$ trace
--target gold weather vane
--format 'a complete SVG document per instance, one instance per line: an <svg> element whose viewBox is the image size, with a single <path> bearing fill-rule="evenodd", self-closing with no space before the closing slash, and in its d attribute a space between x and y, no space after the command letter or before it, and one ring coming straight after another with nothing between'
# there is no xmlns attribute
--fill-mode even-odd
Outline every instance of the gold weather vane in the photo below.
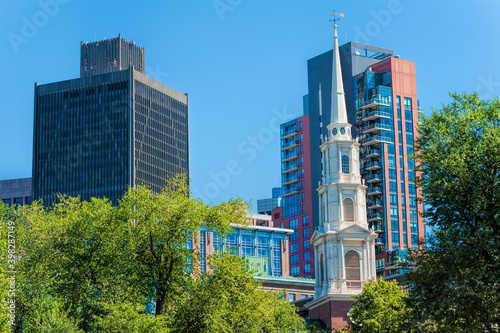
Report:
<svg viewBox="0 0 500 333"><path fill-rule="evenodd" d="M342 13L336 13L334 9L333 12L334 13L329 13L329 15L333 16L333 18L329 20L334 22L334 28L337 28L336 22L340 20L341 17L344 17L344 14Z"/></svg>

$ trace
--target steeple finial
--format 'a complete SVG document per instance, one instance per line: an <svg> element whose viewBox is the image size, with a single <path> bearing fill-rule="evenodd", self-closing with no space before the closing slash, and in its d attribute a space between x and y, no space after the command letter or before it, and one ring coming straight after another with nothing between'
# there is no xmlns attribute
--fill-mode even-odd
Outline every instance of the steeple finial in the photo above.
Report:
<svg viewBox="0 0 500 333"><path fill-rule="evenodd" d="M330 124L346 124L348 123L345 99L340 60L337 31L337 21L339 21L341 17L345 17L343 13L337 13L334 12L329 14L334 17L330 21L334 21L334 37L333 35L334 43L332 65L332 71L331 116Z"/></svg>

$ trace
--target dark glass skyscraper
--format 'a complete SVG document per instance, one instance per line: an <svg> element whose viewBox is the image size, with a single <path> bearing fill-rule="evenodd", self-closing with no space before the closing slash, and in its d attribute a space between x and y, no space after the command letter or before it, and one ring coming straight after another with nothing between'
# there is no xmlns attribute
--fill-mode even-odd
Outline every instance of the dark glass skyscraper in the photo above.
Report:
<svg viewBox="0 0 500 333"><path fill-rule="evenodd" d="M33 170L33 195L35 199L42 199L47 206L55 201L57 193L78 196L85 200L95 197L106 197L116 203L128 186L147 185L157 193L165 186L168 176L189 172L188 133L188 97L144 75L144 49L119 37L113 39L81 44L81 78L35 86Z"/></svg>

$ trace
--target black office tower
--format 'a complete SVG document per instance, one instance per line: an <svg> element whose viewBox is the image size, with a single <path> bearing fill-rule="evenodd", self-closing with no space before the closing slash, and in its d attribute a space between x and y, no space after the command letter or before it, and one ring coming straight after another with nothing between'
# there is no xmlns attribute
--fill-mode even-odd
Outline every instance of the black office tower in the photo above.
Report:
<svg viewBox="0 0 500 333"><path fill-rule="evenodd" d="M42 199L47 206L54 202L58 193L81 197L84 201L94 197L107 197L115 204L128 187L143 184L150 186L153 191L158 192L165 186L168 177L180 173L189 173L188 128L188 97L144 75L144 49L119 37L101 41L81 44L81 78L35 86L33 170L33 195L35 199Z"/></svg>

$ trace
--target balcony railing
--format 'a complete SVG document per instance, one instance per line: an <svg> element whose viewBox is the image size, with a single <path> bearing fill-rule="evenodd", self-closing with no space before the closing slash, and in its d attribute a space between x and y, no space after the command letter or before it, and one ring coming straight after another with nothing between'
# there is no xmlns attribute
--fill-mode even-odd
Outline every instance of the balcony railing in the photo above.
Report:
<svg viewBox="0 0 500 333"><path fill-rule="evenodd" d="M380 94L375 96L366 102L365 103L361 108L363 109L370 108L381 105L387 106L390 105L391 101L389 99L385 98L381 98Z"/></svg>
<svg viewBox="0 0 500 333"><path fill-rule="evenodd" d="M365 151L365 156L368 158L379 157L381 154L381 150L379 149L373 148Z"/></svg>
<svg viewBox="0 0 500 333"><path fill-rule="evenodd" d="M369 133L378 131L383 130L389 131L391 130L391 126L388 124L377 123L373 123L364 127L362 131L364 133Z"/></svg>
<svg viewBox="0 0 500 333"><path fill-rule="evenodd" d="M293 138L286 139L282 139L281 142L281 148L282 150L289 149L296 147L298 144L298 138L296 137L291 137Z"/></svg>
<svg viewBox="0 0 500 333"><path fill-rule="evenodd" d="M366 121L373 120L379 118L390 118L390 114L388 111L376 110L365 111L362 117L362 121Z"/></svg>
<svg viewBox="0 0 500 333"><path fill-rule="evenodd" d="M300 178L300 176L298 172L294 172L292 173L288 173L282 174L282 183L283 185L287 185L290 183L294 182L298 182Z"/></svg>
<svg viewBox="0 0 500 333"><path fill-rule="evenodd" d="M286 162L282 162L282 173L288 173L298 169L299 167L299 160L297 159L292 161Z"/></svg>
<svg viewBox="0 0 500 333"><path fill-rule="evenodd" d="M382 192L382 188L380 187L369 187L367 190L367 195L380 195Z"/></svg>
<svg viewBox="0 0 500 333"><path fill-rule="evenodd" d="M300 190L299 183L294 183L294 184L283 186L283 197L285 197L299 192Z"/></svg>
<svg viewBox="0 0 500 333"><path fill-rule="evenodd" d="M383 208L383 202L380 200L371 200L373 201L369 201L367 204L368 209L378 209Z"/></svg>
<svg viewBox="0 0 500 333"><path fill-rule="evenodd" d="M364 169L367 170L374 170L379 169L383 166L382 165L380 161L371 161L367 163L364 163Z"/></svg>
<svg viewBox="0 0 500 333"><path fill-rule="evenodd" d="M368 217L368 222L383 220L383 214L379 213L375 213L373 214L369 214Z"/></svg>
<svg viewBox="0 0 500 333"><path fill-rule="evenodd" d="M388 143L392 143L392 139L390 136L374 135L366 135L362 140L364 146L368 145L372 145L385 142Z"/></svg>
<svg viewBox="0 0 500 333"><path fill-rule="evenodd" d="M299 152L298 148L296 146L296 148L289 150L285 150L281 152L281 158L283 162L284 162L290 159L297 158L298 158Z"/></svg>
<svg viewBox="0 0 500 333"><path fill-rule="evenodd" d="M281 137L282 138L289 137L298 134L297 125L293 125L295 126L288 127L284 129L281 129L280 133Z"/></svg>
<svg viewBox="0 0 500 333"><path fill-rule="evenodd" d="M372 227L371 225L371 230L374 232L378 233L382 233L385 232L385 227L382 225L378 223L373 223Z"/></svg>
<svg viewBox="0 0 500 333"><path fill-rule="evenodd" d="M366 180L367 183L369 183L381 181L381 175L378 173L368 173Z"/></svg>

